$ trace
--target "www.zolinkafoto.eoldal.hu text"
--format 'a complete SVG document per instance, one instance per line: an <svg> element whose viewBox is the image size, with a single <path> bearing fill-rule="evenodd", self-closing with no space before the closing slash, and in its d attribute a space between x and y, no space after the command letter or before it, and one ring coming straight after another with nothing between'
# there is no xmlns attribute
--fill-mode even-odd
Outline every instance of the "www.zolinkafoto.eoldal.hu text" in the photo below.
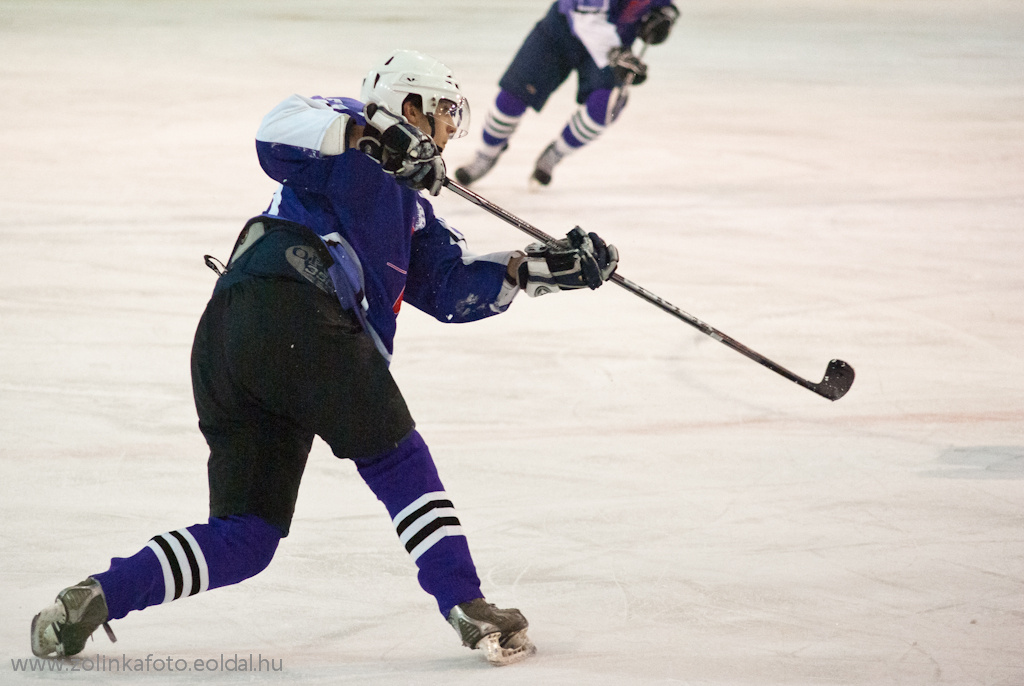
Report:
<svg viewBox="0 0 1024 686"><path fill-rule="evenodd" d="M61 672L135 673L198 672L283 672L283 658L277 659L258 654L238 655L221 655L211 658L175 658L170 656L160 657L150 654L144 658L101 655L77 656L60 659L45 659L41 658L11 659L13 672Z"/></svg>

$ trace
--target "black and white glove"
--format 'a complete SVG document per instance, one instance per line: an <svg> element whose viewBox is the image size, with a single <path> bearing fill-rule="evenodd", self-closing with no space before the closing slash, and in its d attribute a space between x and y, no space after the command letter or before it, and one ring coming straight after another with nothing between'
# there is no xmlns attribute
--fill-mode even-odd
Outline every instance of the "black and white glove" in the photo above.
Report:
<svg viewBox="0 0 1024 686"><path fill-rule="evenodd" d="M634 85L639 85L647 79L647 66L640 58L633 54L629 47L613 47L609 52L609 62L612 69L616 85L622 85L628 82Z"/></svg>
<svg viewBox="0 0 1024 686"><path fill-rule="evenodd" d="M531 298L554 292L584 288L596 289L613 274L618 264L618 251L614 246L606 244L596 233L585 233L580 227L576 227L563 238L550 245L538 242L527 246L525 256L518 268L518 284Z"/></svg>
<svg viewBox="0 0 1024 686"><path fill-rule="evenodd" d="M642 18L638 30L638 37L646 43L652 45L660 44L666 40L675 22L679 16L679 11L674 5L670 5L653 8Z"/></svg>
<svg viewBox="0 0 1024 686"><path fill-rule="evenodd" d="M380 163L384 171L394 176L402 183L415 190L427 190L433 197L439 194L446 176L446 168L439 149L431 138L403 118L397 116L372 103L366 106L365 114L367 122L380 133L378 138L368 135L359 139L356 147Z"/></svg>

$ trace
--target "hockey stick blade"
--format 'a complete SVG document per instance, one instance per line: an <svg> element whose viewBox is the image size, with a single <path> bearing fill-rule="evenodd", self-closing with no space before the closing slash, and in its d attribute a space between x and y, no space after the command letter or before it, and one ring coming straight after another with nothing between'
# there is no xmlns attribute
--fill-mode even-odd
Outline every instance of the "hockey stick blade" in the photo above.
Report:
<svg viewBox="0 0 1024 686"><path fill-rule="evenodd" d="M855 372L852 366L844 361L837 359L833 359L829 363L822 381L811 389L829 400L834 401L842 397L850 390L855 378Z"/></svg>
<svg viewBox="0 0 1024 686"><path fill-rule="evenodd" d="M834 359L830 361L823 379L820 383L814 383L798 375L741 343L637 284L623 277L616 271L608 280L697 329L706 335L776 373L821 396L834 401L844 396L849 390L854 380L854 369L842 360ZM445 178L444 185L448 189L541 242L551 244L555 239L546 233L489 201L450 178Z"/></svg>

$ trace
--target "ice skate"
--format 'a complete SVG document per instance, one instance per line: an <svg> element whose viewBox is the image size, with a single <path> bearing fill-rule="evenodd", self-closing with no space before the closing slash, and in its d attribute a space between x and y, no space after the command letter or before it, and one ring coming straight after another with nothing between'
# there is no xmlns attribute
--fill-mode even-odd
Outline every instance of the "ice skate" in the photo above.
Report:
<svg viewBox="0 0 1024 686"><path fill-rule="evenodd" d="M531 178L531 182L535 185L546 186L551 182L553 169L563 158L564 154L558 151L555 143L551 143L543 152L536 162L534 171Z"/></svg>
<svg viewBox="0 0 1024 686"><path fill-rule="evenodd" d="M488 662L496 666L508 665L522 660L536 653L536 648L527 635L528 622L518 609L500 609L481 598L455 606L449 614L448 621L459 634L464 645L472 649L480 649L484 651Z"/></svg>
<svg viewBox="0 0 1024 686"><path fill-rule="evenodd" d="M477 152L474 161L457 169L455 173L456 180L460 183L467 186L478 180L488 173L493 167L502 154L507 148L507 144L498 149L493 155L489 155L482 151Z"/></svg>
<svg viewBox="0 0 1024 686"><path fill-rule="evenodd" d="M117 641L107 623L108 610L101 586L91 577L75 585L64 589L57 596L53 604L36 615L31 622L31 651L38 657L69 657L83 651L87 640L99 626L103 625L112 642Z"/></svg>

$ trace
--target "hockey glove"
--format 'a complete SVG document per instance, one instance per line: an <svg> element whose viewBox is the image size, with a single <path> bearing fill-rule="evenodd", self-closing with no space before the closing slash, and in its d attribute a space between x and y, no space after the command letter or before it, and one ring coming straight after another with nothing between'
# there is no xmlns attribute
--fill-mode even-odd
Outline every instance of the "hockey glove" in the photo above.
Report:
<svg viewBox="0 0 1024 686"><path fill-rule="evenodd" d="M647 66L626 47L615 47L609 51L609 60L613 73L616 85L620 86L628 82L634 85L639 85L645 81L647 76Z"/></svg>
<svg viewBox="0 0 1024 686"><path fill-rule="evenodd" d="M679 11L673 4L654 8L643 17L638 32L638 37L646 43L652 45L660 44L666 40L675 22L679 16Z"/></svg>
<svg viewBox="0 0 1024 686"><path fill-rule="evenodd" d="M446 175L445 164L436 145L432 139L409 122L372 103L366 106L366 121L379 132L379 139L366 135L357 142L359 149L379 162L385 172L393 175L402 183L415 190L426 190L433 196L439 195Z"/></svg>
<svg viewBox="0 0 1024 686"><path fill-rule="evenodd" d="M527 246L525 259L520 263L518 271L518 284L531 298L554 292L584 288L596 289L613 274L618 264L618 251L614 246L606 244L596 233L586 233L576 226L564 239L560 239L549 245L538 242Z"/></svg>

